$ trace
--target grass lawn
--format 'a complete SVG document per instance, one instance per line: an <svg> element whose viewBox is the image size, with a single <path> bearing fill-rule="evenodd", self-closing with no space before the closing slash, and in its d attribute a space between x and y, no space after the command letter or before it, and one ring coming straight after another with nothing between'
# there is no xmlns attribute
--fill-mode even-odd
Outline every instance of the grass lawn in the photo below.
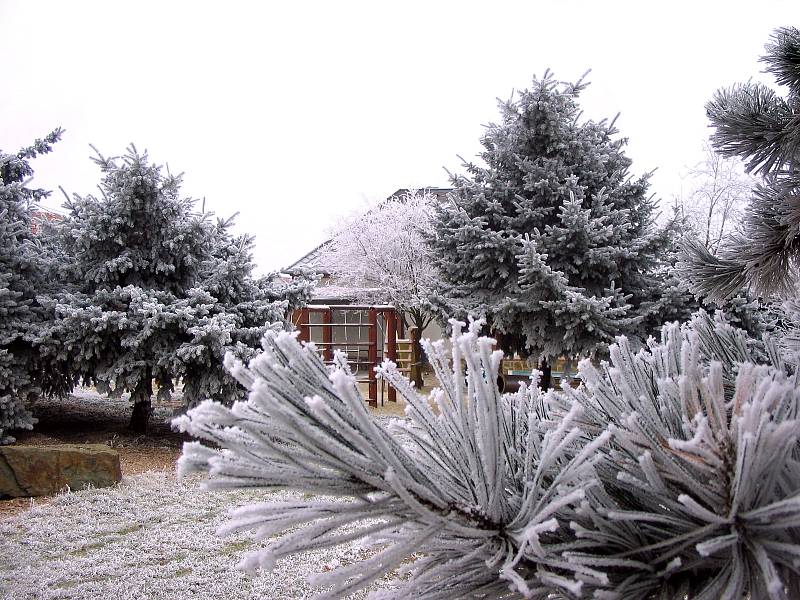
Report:
<svg viewBox="0 0 800 600"><path fill-rule="evenodd" d="M105 443L119 450L123 469L123 483L111 488L81 491L45 498L0 501L0 599L162 598L167 599L202 598L304 598L313 595L305 576L356 560L369 552L358 543L311 552L279 561L275 571L251 576L237 570L235 565L246 553L267 543L255 544L246 532L222 539L214 534L230 508L256 502L309 498L299 493L249 490L205 491L199 475L176 481L174 467L183 439L166 425L173 407L157 407L147 437L127 433L128 400L103 398L90 391L82 391L68 399L39 404L34 410L40 422L35 431L18 435L18 443L33 444L74 443ZM376 416L401 415L403 407L390 402L375 411ZM388 579L377 586L391 586Z"/></svg>

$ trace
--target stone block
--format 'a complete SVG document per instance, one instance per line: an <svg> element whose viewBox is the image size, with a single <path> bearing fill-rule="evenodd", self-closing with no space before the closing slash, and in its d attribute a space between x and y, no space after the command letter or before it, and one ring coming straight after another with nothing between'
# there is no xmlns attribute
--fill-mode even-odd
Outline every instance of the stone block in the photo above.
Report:
<svg viewBox="0 0 800 600"><path fill-rule="evenodd" d="M100 488L113 485L121 480L121 470L118 452L102 444L65 444L61 445L41 446L14 445L0 446L0 497L24 497L56 494L64 489L79 490L91 486Z"/></svg>

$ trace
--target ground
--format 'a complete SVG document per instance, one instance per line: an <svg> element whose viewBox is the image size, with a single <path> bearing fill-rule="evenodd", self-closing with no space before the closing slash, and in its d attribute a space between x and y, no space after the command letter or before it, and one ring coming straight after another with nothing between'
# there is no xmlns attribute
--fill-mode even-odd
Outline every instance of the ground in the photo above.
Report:
<svg viewBox="0 0 800 600"><path fill-rule="evenodd" d="M101 396L90 390L80 390L65 399L44 400L31 407L34 414L39 420L33 431L16 431L17 444L48 445L63 443L98 443L108 445L119 452L123 476L131 476L149 471L174 470L175 463L180 454L184 438L170 429L168 421L174 410L173 406L166 405L156 406L147 435L133 434L127 430L130 409L127 397L112 399ZM39 503L48 502L46 498L0 500L0 519L17 513Z"/></svg>
<svg viewBox="0 0 800 600"><path fill-rule="evenodd" d="M266 492L258 490L206 491L199 475L177 481L174 466L185 438L168 427L175 405L156 405L147 436L135 435L126 430L130 407L126 398L110 399L83 389L67 399L42 402L32 408L39 422L33 432L19 432L18 443L39 445L63 443L104 443L120 451L123 483L111 488L65 493L49 498L0 500L0 599L77 598L305 598L313 592L305 576L356 560L369 551L355 543L280 560L274 572L248 576L234 567L247 552L260 547L245 533L221 539L215 533L230 508L254 502L284 500L309 496L291 492ZM371 411L378 417L402 416L404 405L388 402ZM378 588L392 585L390 579L378 583Z"/></svg>
<svg viewBox="0 0 800 600"><path fill-rule="evenodd" d="M200 475L177 480L172 472L153 471L126 478L118 487L61 494L18 515L0 521L0 598L4 600L65 599L84 600L105 598L182 600L186 598L220 599L239 598L295 599L309 597L314 591L306 577L364 558L370 550L356 543L299 554L278 561L275 570L248 575L238 570L235 565L249 552L265 547L270 541L256 542L248 532L220 538L215 531L227 518L227 509L256 502L310 499L309 495L287 492L265 492L257 490L205 491ZM391 578L378 582L377 588L391 586ZM351 598L364 598L364 592Z"/></svg>
<svg viewBox="0 0 800 600"><path fill-rule="evenodd" d="M65 399L44 400L31 407L34 414L39 420L33 431L20 431L15 433L18 444L45 445L64 443L94 443L107 444L119 452L123 477L129 477L149 471L172 471L180 454L183 442L190 438L172 431L168 422L180 406L179 402L156 405L146 435L134 434L127 430L130 408L127 396L112 398L101 396L92 390L83 388ZM0 520L28 509L35 505L49 502L47 498L0 500ZM379 400L379 406L369 410L377 416L403 416L405 405L401 402L384 402L382 407Z"/></svg>

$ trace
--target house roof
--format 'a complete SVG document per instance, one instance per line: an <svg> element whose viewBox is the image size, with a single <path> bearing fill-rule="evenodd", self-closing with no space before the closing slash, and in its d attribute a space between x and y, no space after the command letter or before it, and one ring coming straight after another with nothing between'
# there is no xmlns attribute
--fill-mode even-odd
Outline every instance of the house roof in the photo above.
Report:
<svg viewBox="0 0 800 600"><path fill-rule="evenodd" d="M302 269L308 269L325 274L328 274L321 265L321 259L324 254L324 248L332 242L328 239L313 249L283 271L290 272Z"/></svg>
<svg viewBox="0 0 800 600"><path fill-rule="evenodd" d="M48 222L53 223L63 221L66 217L63 213L50 209L44 208L37 206L30 212L30 230L32 234L37 235L40 231L43 224Z"/></svg>
<svg viewBox="0 0 800 600"><path fill-rule="evenodd" d="M329 271L323 263L326 247L331 243L331 239L327 239L284 270L288 273L303 269L307 269L315 271L324 275L330 274ZM417 190L433 195L440 202L444 202L453 189L449 188L424 187ZM389 200L403 197L409 194L412 190L408 188L402 188L397 190L386 198Z"/></svg>

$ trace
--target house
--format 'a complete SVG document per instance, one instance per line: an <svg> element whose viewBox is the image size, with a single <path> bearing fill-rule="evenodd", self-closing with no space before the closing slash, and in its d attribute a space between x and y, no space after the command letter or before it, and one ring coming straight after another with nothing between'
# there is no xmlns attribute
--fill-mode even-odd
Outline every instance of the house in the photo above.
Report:
<svg viewBox="0 0 800 600"><path fill-rule="evenodd" d="M296 261L284 271L290 275L302 270L309 270L322 275L321 281L314 291L308 310L297 311L292 320L301 331L301 338L313 341L322 349L335 348L345 351L355 372L371 372L372 366L381 360L389 343L389 331L395 331L394 308L382 306L375 307L363 304L364 292L378 289L343 285L333 276L332 271L325 263L326 254L332 240L326 240ZM452 188L421 188L420 191L434 195L438 201L445 201ZM422 333L422 337L437 339L442 338L442 332L437 323L432 323ZM390 195L387 200L405 197L411 190L403 188ZM398 323L397 332L401 337L405 337L403 325ZM380 340L375 349L375 340Z"/></svg>
<svg viewBox="0 0 800 600"><path fill-rule="evenodd" d="M56 223L64 220L65 215L59 212L53 210L40 207L37 207L31 211L30 230L33 235L37 235L42 229L42 225L46 223Z"/></svg>

